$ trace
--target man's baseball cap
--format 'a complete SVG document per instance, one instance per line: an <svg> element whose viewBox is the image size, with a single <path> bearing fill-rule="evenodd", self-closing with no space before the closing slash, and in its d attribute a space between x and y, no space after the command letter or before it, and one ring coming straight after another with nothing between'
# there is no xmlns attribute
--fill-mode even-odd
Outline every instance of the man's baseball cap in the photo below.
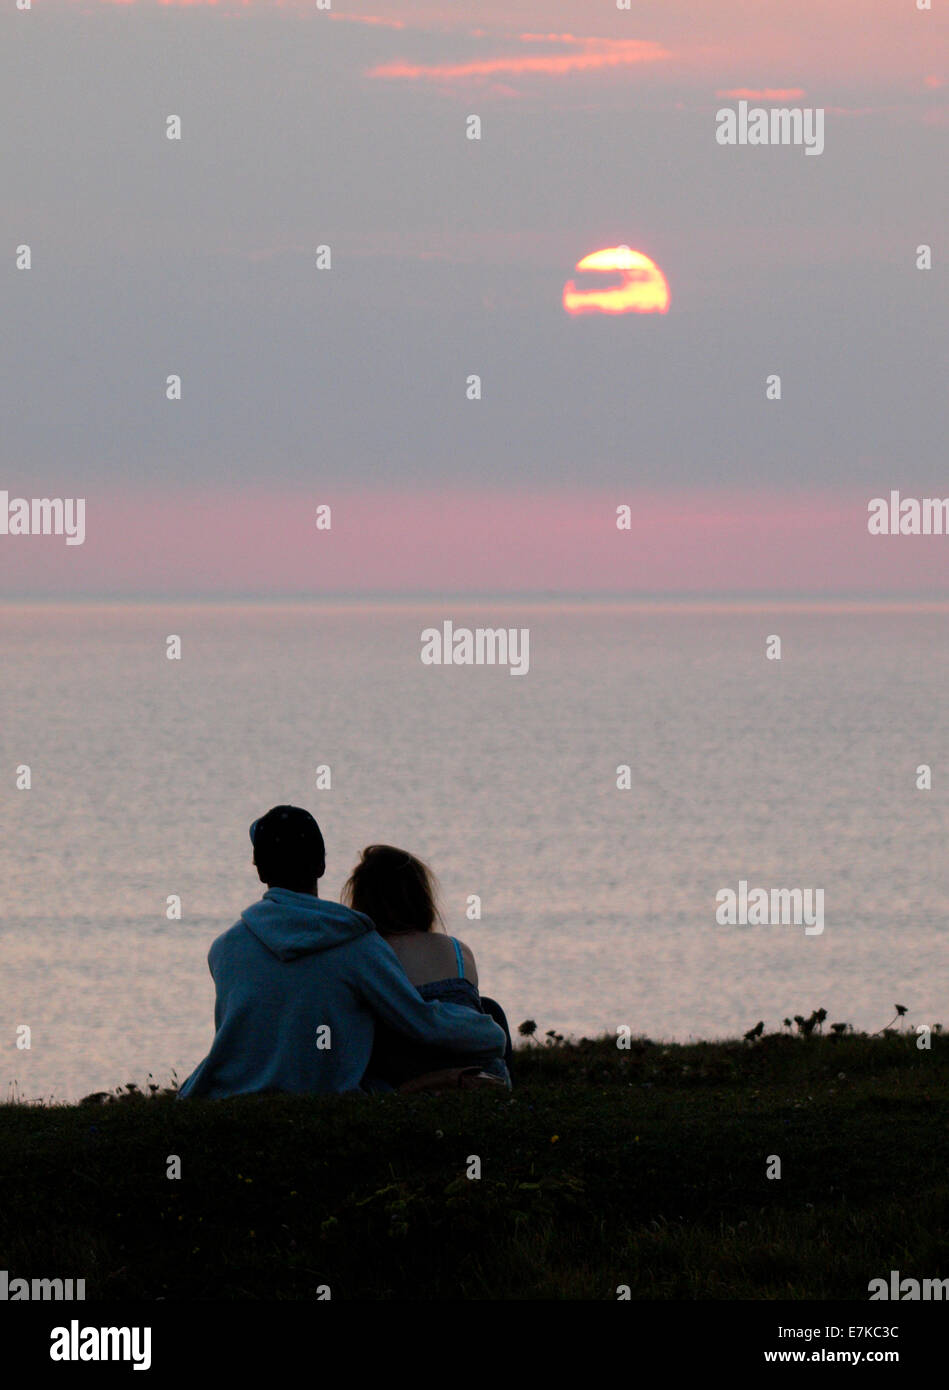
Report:
<svg viewBox="0 0 949 1390"><path fill-rule="evenodd" d="M295 860L303 858L322 860L325 856L323 836L315 819L307 810L290 805L280 805L273 808L252 823L249 830L256 863L262 860Z"/></svg>

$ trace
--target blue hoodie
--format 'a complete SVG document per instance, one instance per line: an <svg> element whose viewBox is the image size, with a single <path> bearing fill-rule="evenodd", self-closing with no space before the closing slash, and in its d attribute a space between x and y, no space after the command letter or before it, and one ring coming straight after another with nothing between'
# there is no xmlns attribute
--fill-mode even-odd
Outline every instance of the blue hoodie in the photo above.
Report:
<svg viewBox="0 0 949 1390"><path fill-rule="evenodd" d="M179 1098L198 1095L216 1098L269 1089L308 1093L358 1090L371 1057L376 1017L419 1043L433 1044L471 1055L473 1063L503 1055L504 1032L489 1017L464 1006L423 1000L406 975L394 952L377 932L369 918L334 902L276 887L243 912L240 921L213 942L207 959L216 988L215 1035L209 1054L180 1087ZM325 1025L330 1031L321 1035L323 1046L318 1046L318 1030Z"/></svg>

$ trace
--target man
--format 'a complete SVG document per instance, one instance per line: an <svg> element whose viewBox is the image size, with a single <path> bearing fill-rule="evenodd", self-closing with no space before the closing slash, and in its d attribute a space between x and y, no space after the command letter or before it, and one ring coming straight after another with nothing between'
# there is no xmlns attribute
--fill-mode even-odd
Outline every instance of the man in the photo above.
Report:
<svg viewBox="0 0 949 1390"><path fill-rule="evenodd" d="M214 1098L272 1089L290 1092L343 1092L358 1089L369 1062L377 1018L414 1040L487 1060L503 1054L505 1034L489 1017L459 1005L424 1001L409 981L396 956L365 915L318 897L318 884L325 871L324 841L316 820L303 808L276 806L250 827L254 864L267 889L261 900L244 910L238 923L213 942L207 959L216 988L215 1035L209 1054L179 1089L179 1098L201 1095Z"/></svg>

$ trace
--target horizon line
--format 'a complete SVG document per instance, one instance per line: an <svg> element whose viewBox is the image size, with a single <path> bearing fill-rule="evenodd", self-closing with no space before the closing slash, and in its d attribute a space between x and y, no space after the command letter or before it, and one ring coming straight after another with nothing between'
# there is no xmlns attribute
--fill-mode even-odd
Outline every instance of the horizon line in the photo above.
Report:
<svg viewBox="0 0 949 1390"><path fill-rule="evenodd" d="M247 594L221 595L197 593L179 595L149 594L29 595L0 597L0 611L27 608L43 609L192 607L217 608L383 608L413 608L454 605L468 608L487 605L544 608L604 609L745 612L775 609L802 612L949 612L949 594L872 594L848 593L825 595L801 593L733 592L716 595L689 591L656 593L576 592L533 591L463 591L451 592L417 591L400 594L352 591L329 594Z"/></svg>

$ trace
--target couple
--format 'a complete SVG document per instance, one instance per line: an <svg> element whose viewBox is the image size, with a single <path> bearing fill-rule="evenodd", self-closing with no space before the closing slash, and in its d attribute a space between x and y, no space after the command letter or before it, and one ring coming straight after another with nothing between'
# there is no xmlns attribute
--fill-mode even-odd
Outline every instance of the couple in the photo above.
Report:
<svg viewBox="0 0 949 1390"><path fill-rule="evenodd" d="M501 1008L478 994L475 961L467 947L435 929L440 920L430 873L417 858L388 846L367 847L344 889L346 906L318 897L318 884L325 871L325 844L316 820L302 808L278 805L250 826L254 866L268 891L242 913L240 921L212 943L207 961L216 986L215 1035L209 1054L180 1087L179 1096L222 1097L269 1090L304 1093L392 1090L435 1072L471 1067L509 1088L510 1035Z"/></svg>

